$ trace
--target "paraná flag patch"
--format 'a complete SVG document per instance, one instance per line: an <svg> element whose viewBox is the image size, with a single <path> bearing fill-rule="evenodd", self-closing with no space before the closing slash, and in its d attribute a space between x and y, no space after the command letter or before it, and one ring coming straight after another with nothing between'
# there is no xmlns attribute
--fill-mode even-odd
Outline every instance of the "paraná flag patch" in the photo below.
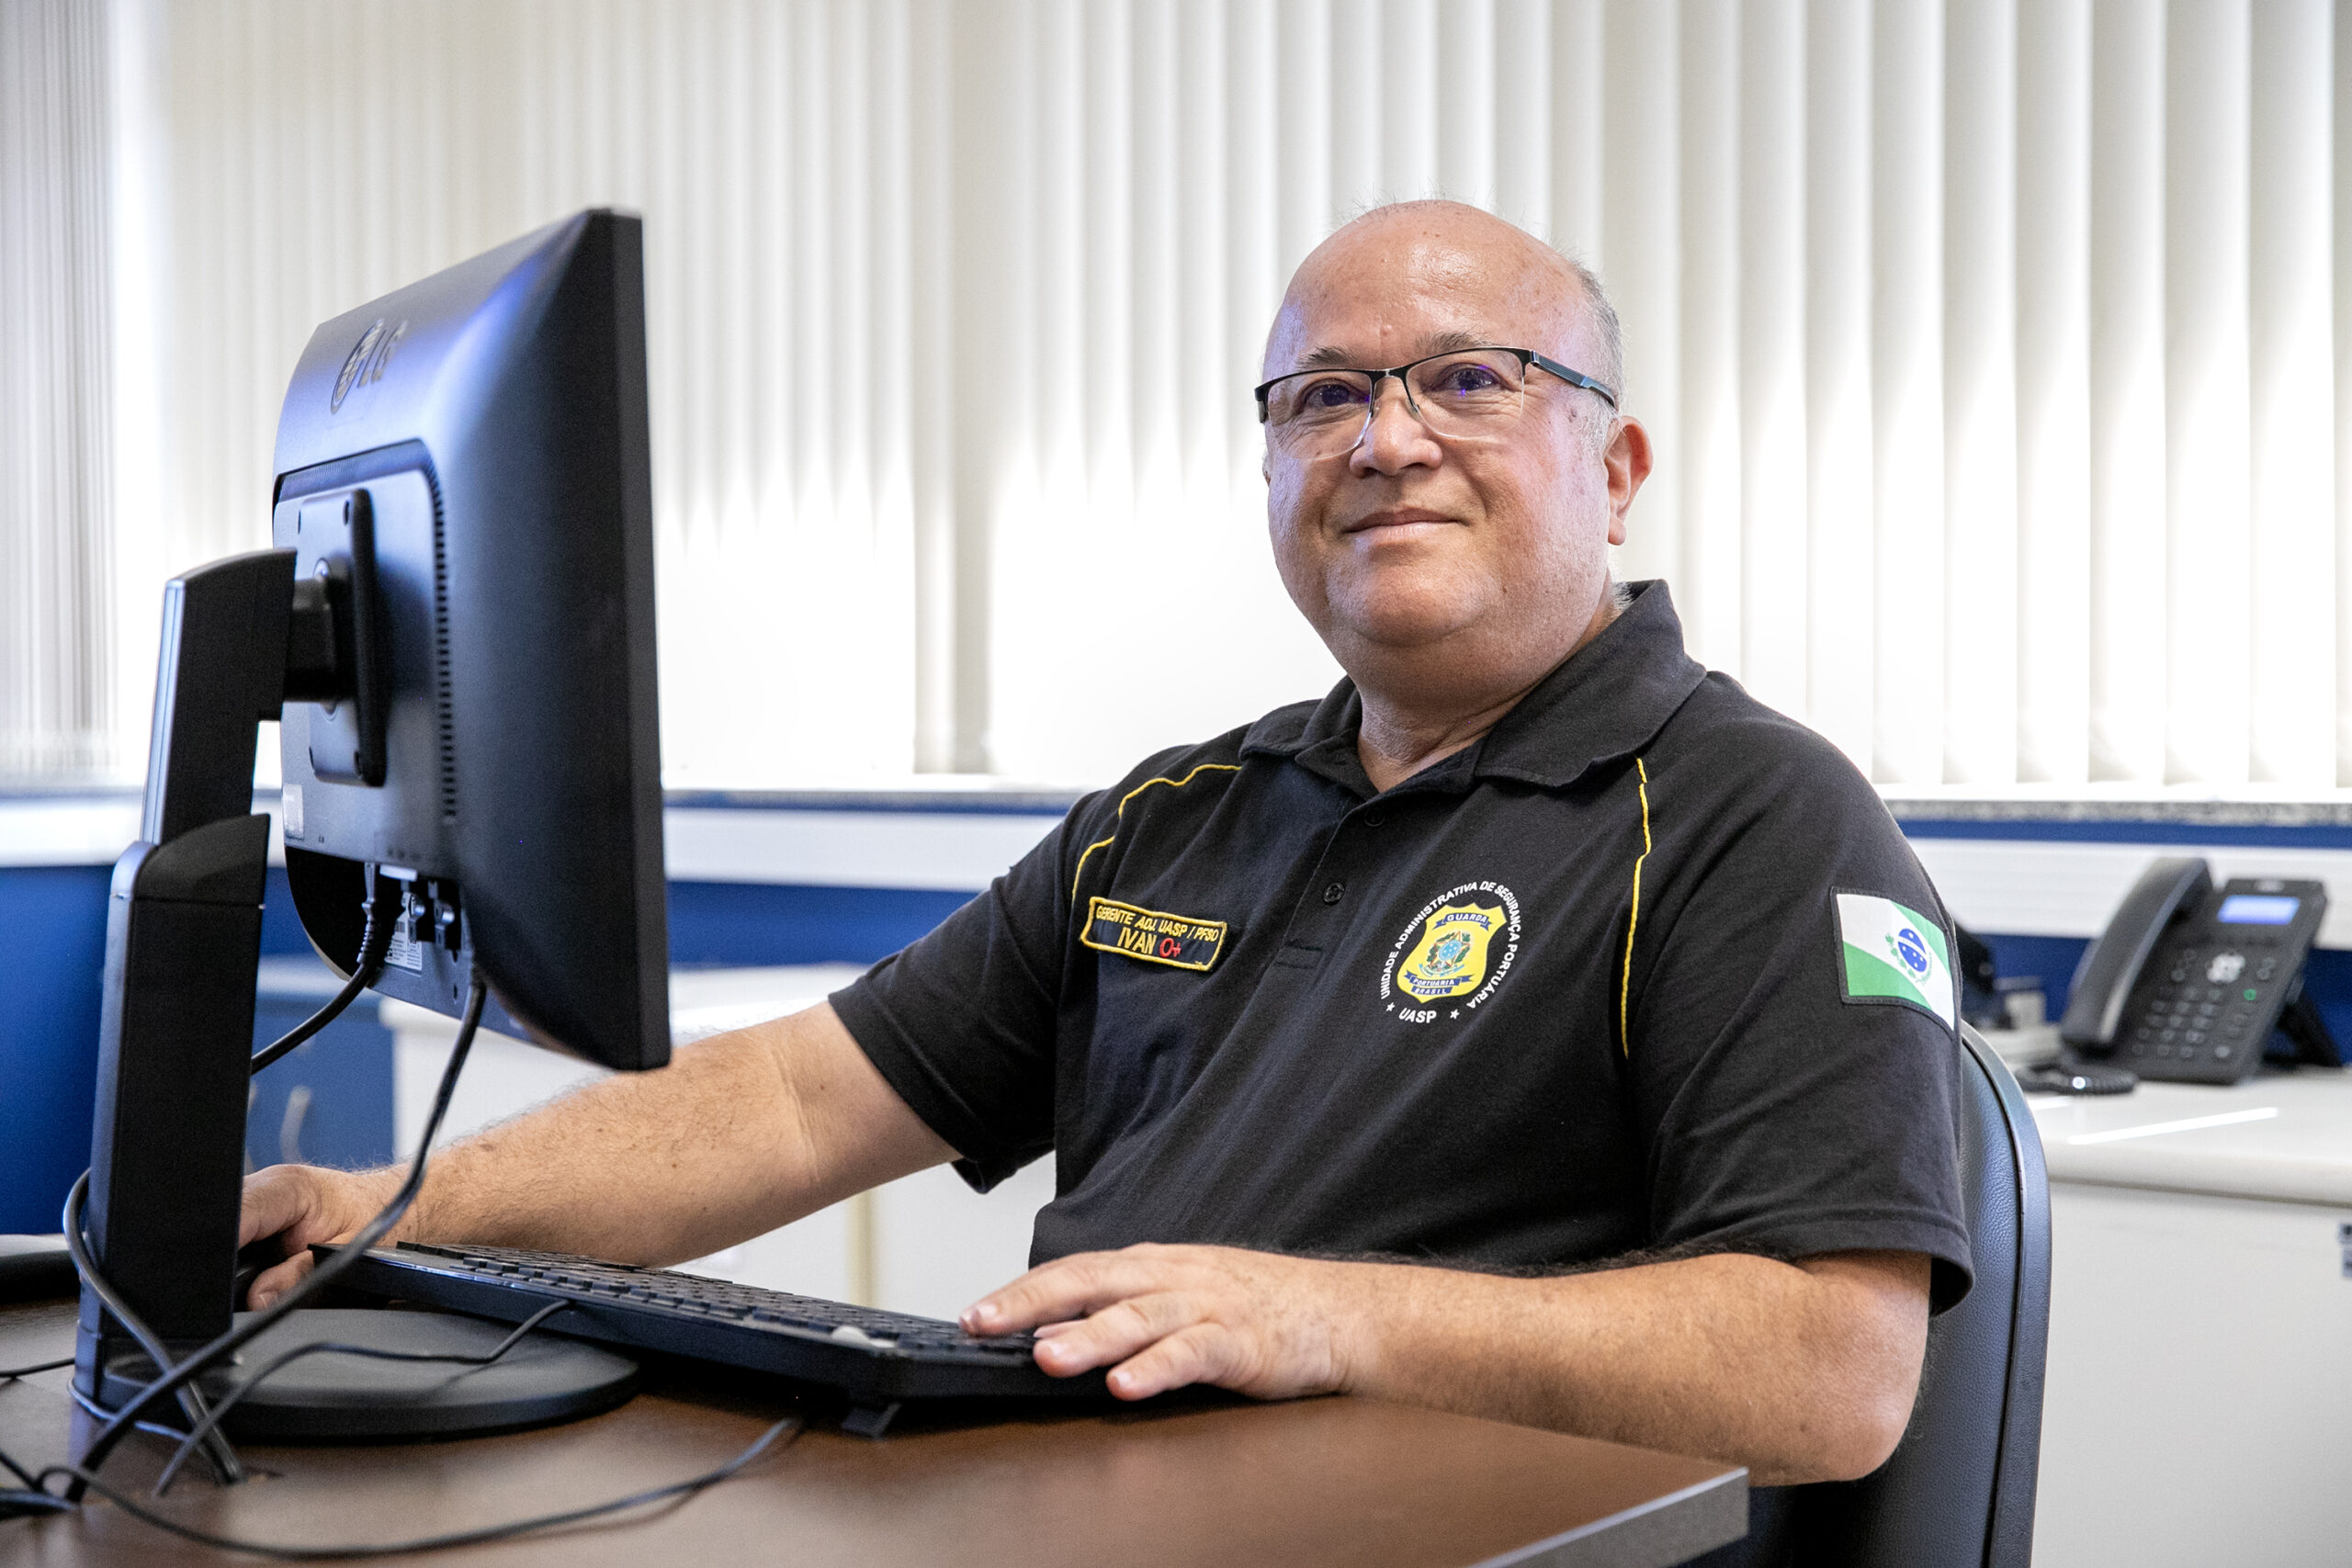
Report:
<svg viewBox="0 0 2352 1568"><path fill-rule="evenodd" d="M1840 892L1835 895L1841 961L1840 971L1844 999L1851 1003L1897 1001L1919 1007L1951 1029L1954 1025L1956 1008L1954 980L1944 934L1939 923L1889 898L1872 895Z"/></svg>

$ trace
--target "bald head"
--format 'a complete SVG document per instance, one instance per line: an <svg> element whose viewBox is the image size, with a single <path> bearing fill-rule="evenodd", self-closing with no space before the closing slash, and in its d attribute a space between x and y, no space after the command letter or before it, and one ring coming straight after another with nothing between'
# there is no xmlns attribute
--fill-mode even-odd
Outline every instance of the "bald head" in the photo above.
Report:
<svg viewBox="0 0 2352 1568"><path fill-rule="evenodd" d="M1338 229L1310 254L1295 273L1269 335L1263 374L1269 378L1303 367L1326 345L1309 341L1316 322L1343 299L1404 282L1421 293L1455 300L1469 311L1524 323L1524 342L1623 391L1622 346L1616 315L1590 270L1504 220L1465 203L1431 199L1396 203L1374 209ZM1408 347L1383 363L1399 363L1420 351Z"/></svg>

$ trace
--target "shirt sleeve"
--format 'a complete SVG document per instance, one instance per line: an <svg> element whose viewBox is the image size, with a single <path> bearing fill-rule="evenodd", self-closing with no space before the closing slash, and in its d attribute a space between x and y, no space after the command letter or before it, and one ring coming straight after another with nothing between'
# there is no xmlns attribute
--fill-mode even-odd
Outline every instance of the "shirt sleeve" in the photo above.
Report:
<svg viewBox="0 0 2352 1568"><path fill-rule="evenodd" d="M923 1122L959 1154L955 1168L978 1190L985 1191L1053 1147L1055 1038L1062 979L1067 905L1064 867L1072 836L1091 815L1089 800L980 894L924 937L880 963L830 999L838 1016L877 1070Z"/></svg>
<svg viewBox="0 0 2352 1568"><path fill-rule="evenodd" d="M1954 1120L1957 1089L1956 995L1936 1013L1871 983L1876 971L1848 965L1838 913L1841 892L1910 912L1933 926L1946 989L1951 989L1951 931L1931 884L1871 788L1819 738L1774 724L1747 752L1753 773L1736 806L1690 834L1674 834L1675 858L1653 862L1632 937L1623 1061L1648 1152L1652 1244L1661 1248L1751 1252L1790 1259L1839 1250L1915 1250L1932 1258L1931 1308L1942 1312L1964 1296L1972 1278ZM1671 775L1649 783L1651 806L1660 816L1677 809Z"/></svg>

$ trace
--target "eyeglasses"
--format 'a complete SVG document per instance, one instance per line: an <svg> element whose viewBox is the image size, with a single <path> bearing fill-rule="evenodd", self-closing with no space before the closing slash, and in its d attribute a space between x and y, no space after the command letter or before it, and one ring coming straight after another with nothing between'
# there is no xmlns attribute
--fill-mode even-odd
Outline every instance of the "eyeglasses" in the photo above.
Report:
<svg viewBox="0 0 2352 1568"><path fill-rule="evenodd" d="M1495 437L1509 429L1521 410L1525 380L1531 366L1602 398L1614 411L1618 400L1611 389L1530 348L1483 346L1436 355L1389 369L1317 368L1279 376L1253 389L1261 420L1276 444L1297 456L1327 456L1352 450L1370 425L1381 382L1393 377L1403 386L1408 410L1436 435L1463 438Z"/></svg>

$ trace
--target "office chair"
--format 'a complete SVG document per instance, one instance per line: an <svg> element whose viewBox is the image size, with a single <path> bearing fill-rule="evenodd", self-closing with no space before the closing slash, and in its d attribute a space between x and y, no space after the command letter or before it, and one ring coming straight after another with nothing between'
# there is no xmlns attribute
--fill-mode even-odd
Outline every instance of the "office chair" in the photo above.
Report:
<svg viewBox="0 0 2352 1568"><path fill-rule="evenodd" d="M1975 1280L1966 1299L1930 1322L1924 1374L1910 1424L1894 1454L1875 1472L1859 1481L1803 1488L1795 1499L1796 1562L1838 1567L1901 1563L1909 1568L2026 1568L2030 1560L2043 1391L2050 1279L2049 1207L2043 1152L2030 1111L2010 1071L1973 1028L1963 1024L1956 1120Z"/></svg>

